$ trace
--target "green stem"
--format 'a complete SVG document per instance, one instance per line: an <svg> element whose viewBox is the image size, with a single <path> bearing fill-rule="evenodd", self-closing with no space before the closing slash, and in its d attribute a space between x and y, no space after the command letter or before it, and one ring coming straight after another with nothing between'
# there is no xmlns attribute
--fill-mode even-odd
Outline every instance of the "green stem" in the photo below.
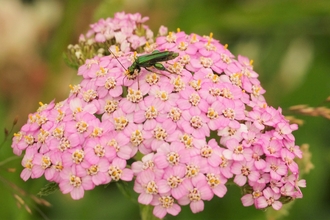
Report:
<svg viewBox="0 0 330 220"><path fill-rule="evenodd" d="M153 214L153 208L155 207L148 205L140 205L140 210L141 220L159 220L159 218L155 217Z"/></svg>
<svg viewBox="0 0 330 220"><path fill-rule="evenodd" d="M7 163L13 160L18 159L22 159L22 156L14 156L10 157L0 162L0 166L2 166Z"/></svg>

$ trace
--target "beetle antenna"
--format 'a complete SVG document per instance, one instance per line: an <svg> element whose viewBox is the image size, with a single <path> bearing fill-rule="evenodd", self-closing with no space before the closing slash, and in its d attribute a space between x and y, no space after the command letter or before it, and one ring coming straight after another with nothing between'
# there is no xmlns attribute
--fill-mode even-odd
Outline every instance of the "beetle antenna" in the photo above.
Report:
<svg viewBox="0 0 330 220"><path fill-rule="evenodd" d="M126 72L128 71L119 60L115 54L114 54L110 48L109 46L109 51L115 58L118 62L124 69ZM125 78L127 78L125 74L124 73L124 78L122 79L122 83L124 86L124 82Z"/></svg>
<svg viewBox="0 0 330 220"><path fill-rule="evenodd" d="M119 60L115 54L114 54L110 48L109 47L109 51L115 58L126 71L127 71L127 70Z"/></svg>

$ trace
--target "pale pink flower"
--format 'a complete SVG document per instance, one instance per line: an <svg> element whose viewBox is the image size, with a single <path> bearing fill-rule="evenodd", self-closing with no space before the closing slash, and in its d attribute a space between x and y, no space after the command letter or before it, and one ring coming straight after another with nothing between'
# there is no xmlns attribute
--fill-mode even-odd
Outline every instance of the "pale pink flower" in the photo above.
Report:
<svg viewBox="0 0 330 220"><path fill-rule="evenodd" d="M196 146L197 149L199 149L199 154L201 158L199 159L204 160L205 160L207 164L211 167L217 167L219 166L221 162L221 158L219 156L221 152L218 144L215 139L212 139L207 142L209 143L203 142L205 143L200 142L200 143L197 142L195 146Z"/></svg>
<svg viewBox="0 0 330 220"><path fill-rule="evenodd" d="M168 28L162 25L161 25L159 29L159 32L160 36L165 36L167 34L168 30Z"/></svg>
<svg viewBox="0 0 330 220"><path fill-rule="evenodd" d="M243 140L242 143L244 146L249 147L256 142L257 136L259 131L254 131L255 126L252 126L248 127L248 132L246 133L242 133Z"/></svg>
<svg viewBox="0 0 330 220"><path fill-rule="evenodd" d="M13 137L12 142L11 148L13 148L13 153L18 156L20 156L21 155L23 151L27 146L24 142L23 133L21 132L17 132L19 133L14 133ZM22 149L19 148L19 144L20 145ZM22 143L24 144L21 144Z"/></svg>
<svg viewBox="0 0 330 220"><path fill-rule="evenodd" d="M22 128L20 132L18 133L16 142L14 143L16 148L19 150L25 150L33 146L37 147L36 144L37 137L38 127L34 127L33 130L25 129ZM30 126L28 127L32 129L32 128ZM25 128L27 128L26 126Z"/></svg>
<svg viewBox="0 0 330 220"><path fill-rule="evenodd" d="M170 144L164 143L157 149L157 153L155 155L154 160L155 164L158 168L163 169L168 167L171 166L171 167L187 163L191 160L189 152L185 147L184 144L177 142L173 142Z"/></svg>
<svg viewBox="0 0 330 220"><path fill-rule="evenodd" d="M276 193L280 193L280 190L283 185L283 184L282 180L280 180L270 179L269 184L270 188Z"/></svg>
<svg viewBox="0 0 330 220"><path fill-rule="evenodd" d="M126 97L126 99L121 99L123 100L119 103L119 107L127 114L133 113L134 112L140 109L139 104L139 102L141 102L144 95L145 95L141 90L132 88L133 87L129 87L128 90L128 94Z"/></svg>
<svg viewBox="0 0 330 220"><path fill-rule="evenodd" d="M243 206L250 206L254 204L257 208L257 199L263 195L263 193L264 185L260 184L255 184L253 187L253 191L249 194L245 194L241 199Z"/></svg>
<svg viewBox="0 0 330 220"><path fill-rule="evenodd" d="M283 143L285 147L297 157L300 158L302 158L302 152L299 147L300 146L295 145L295 143L293 141L283 140Z"/></svg>
<svg viewBox="0 0 330 220"><path fill-rule="evenodd" d="M110 165L107 170L109 179L105 182L124 180L122 181L131 181L133 178L133 171L130 169L126 168L127 162L127 161L120 158L115 158Z"/></svg>
<svg viewBox="0 0 330 220"><path fill-rule="evenodd" d="M73 114L74 113L83 112L87 112L91 114L93 114L97 112L98 103L93 102L89 103L84 102L81 98L75 98L70 100L70 108Z"/></svg>
<svg viewBox="0 0 330 220"><path fill-rule="evenodd" d="M90 163L86 161L82 162L81 166L76 166L77 173L81 174L85 177L83 177L83 181L88 182L86 181L92 182L89 184L94 184L95 186L108 183L107 173L109 165L109 161L104 158L101 158L97 163L93 164Z"/></svg>
<svg viewBox="0 0 330 220"><path fill-rule="evenodd" d="M227 150L224 148L220 148L219 157L221 160L220 164L219 165L219 169L221 174L228 179L233 177L233 174L231 170L231 166L233 162L233 160L226 159L223 153L224 150Z"/></svg>
<svg viewBox="0 0 330 220"><path fill-rule="evenodd" d="M32 172L32 176L33 178L37 178L41 177L44 173L48 173L50 171L48 171L52 164L50 156L50 153L40 154L42 153L36 153L34 156L32 163L33 163Z"/></svg>
<svg viewBox="0 0 330 220"><path fill-rule="evenodd" d="M197 213L203 211L204 209L204 204L203 200L207 200L208 201L212 199L214 194L213 193L207 183L205 179L203 180L205 181L199 180L195 180L185 179L182 184L186 187L187 191L188 191L186 195L177 200L180 205L185 205L190 204L190 208L193 213Z"/></svg>
<svg viewBox="0 0 330 220"><path fill-rule="evenodd" d="M229 125L230 121L230 119L222 116L222 112L221 109L223 109L223 104L220 102L213 102L211 106L208 109L206 114L209 119L208 123L207 123L210 129L211 130L215 130L222 129Z"/></svg>
<svg viewBox="0 0 330 220"><path fill-rule="evenodd" d="M111 121L113 118L113 113L118 109L118 105L121 99L120 97L112 98L109 94L106 96L102 98L104 99L99 100L100 107L99 111L103 113L102 117L101 118L102 121L109 120Z"/></svg>
<svg viewBox="0 0 330 220"><path fill-rule="evenodd" d="M132 147L128 146L127 143L128 140L124 138L121 138L119 134L115 131L111 131L113 132L108 132L104 135L101 137L100 142L104 144L101 146L104 146L106 152L105 157L107 157L109 161L111 161L113 156L111 153L115 151L116 156L123 159L127 160L131 158L136 152L133 151Z"/></svg>
<svg viewBox="0 0 330 220"><path fill-rule="evenodd" d="M235 139L240 142L243 138L242 137L242 133L246 133L247 131L247 126L244 124L240 124L239 122L235 121L230 121L230 123L224 129L218 130L218 134L221 138L220 140L220 144L225 145L226 141L227 141L230 139Z"/></svg>
<svg viewBox="0 0 330 220"><path fill-rule="evenodd" d="M131 168L135 176L144 171L145 170L149 169L155 173L157 179L161 179L165 171L164 169L160 168L160 169L156 166L154 161L155 159L155 154L153 153L149 153L151 154L146 154L146 155L142 157L141 161L137 161L133 163L132 162Z"/></svg>
<svg viewBox="0 0 330 220"><path fill-rule="evenodd" d="M100 139L89 139L85 142L84 147L85 156L85 160L92 164L98 163L100 159L105 158L106 160L111 162L116 156L116 150L115 148L107 147L107 140L103 138L104 139L98 140Z"/></svg>
<svg viewBox="0 0 330 220"><path fill-rule="evenodd" d="M206 180L210 188L214 194L220 198L224 197L227 191L227 187L225 185L227 181L227 179L220 173L219 169L217 169L213 167L209 167L209 169L207 173L205 174Z"/></svg>
<svg viewBox="0 0 330 220"><path fill-rule="evenodd" d="M138 77L139 79L136 83L137 85L143 93L149 93L151 89L152 89L156 86L164 84L170 83L170 77L168 73L161 74L155 71L156 72L151 72L147 71L144 69L142 69Z"/></svg>
<svg viewBox="0 0 330 220"><path fill-rule="evenodd" d="M81 147L77 147L75 148L69 149L64 152L63 151L62 158L63 166L66 167L70 167L74 165L78 165L82 163L85 159L85 152L83 148Z"/></svg>
<svg viewBox="0 0 330 220"><path fill-rule="evenodd" d="M151 131L152 137L145 141L146 144L151 146L151 148L153 151L157 151L157 150L162 144L175 140L175 138L177 135L177 125L169 119L168 119L161 123L157 123L156 127Z"/></svg>
<svg viewBox="0 0 330 220"><path fill-rule="evenodd" d="M129 19L136 22L137 23L143 23L148 20L149 20L149 17L141 17L143 16L139 13L134 13L136 14L127 14Z"/></svg>
<svg viewBox="0 0 330 220"><path fill-rule="evenodd" d="M118 109L113 112L112 117L108 118L108 122L109 120L114 126L114 130L118 131L122 131L123 130L129 125L132 123L133 123L133 114L125 114L122 109Z"/></svg>
<svg viewBox="0 0 330 220"><path fill-rule="evenodd" d="M143 123L144 125L144 129L147 130L151 130L155 128L157 123L157 122L161 122L165 120L166 118L166 114L162 112L163 108L164 108L164 104L161 100L157 99L153 96L148 96L139 104L140 108L140 110L135 112L134 115L134 122L137 123Z"/></svg>
<svg viewBox="0 0 330 220"><path fill-rule="evenodd" d="M86 78L90 77L91 73L94 73L99 70L99 57L96 57L92 59L86 59L85 64L81 65L78 70L78 74L76 75L81 75L85 78Z"/></svg>
<svg viewBox="0 0 330 220"><path fill-rule="evenodd" d="M282 139L288 135L291 135L292 130L290 126L290 124L282 122L281 122L276 125L276 129L274 133L274 136L279 139Z"/></svg>
<svg viewBox="0 0 330 220"><path fill-rule="evenodd" d="M265 136L267 135L263 135L260 139L260 144L263 148L263 150L266 156L269 157L280 157L280 153L282 148L282 142L280 140L276 139L270 141L266 140L269 139ZM265 137L267 138L264 138Z"/></svg>
<svg viewBox="0 0 330 220"><path fill-rule="evenodd" d="M151 203L153 199L158 193L158 187L156 177L154 173L150 170L146 170L144 171L139 173L137 176L134 186L134 191L140 194L138 198L139 203L147 205Z"/></svg>
<svg viewBox="0 0 330 220"><path fill-rule="evenodd" d="M294 161L295 157L295 155L285 148L284 147L281 151L281 157L282 159L286 164L289 169L293 174L297 174L299 171L298 164Z"/></svg>
<svg viewBox="0 0 330 220"><path fill-rule="evenodd" d="M147 140L152 137L152 133L143 129L143 125L141 124L135 125L137 124L131 123L125 128L123 132L119 133L117 137L120 142L124 144L128 144L132 149L132 157L135 155L138 150L142 153L145 154L151 153L151 146L146 144L145 140Z"/></svg>
<svg viewBox="0 0 330 220"><path fill-rule="evenodd" d="M177 204L175 202L174 198L171 196L167 194L161 194L163 195L158 195L154 196L153 201L152 199L151 205L155 206L153 210L153 214L157 217L161 219L164 218L167 213L168 213L174 216L178 215L181 210L181 207Z"/></svg>
<svg viewBox="0 0 330 220"><path fill-rule="evenodd" d="M252 154L252 160L254 161L254 165L258 170L262 170L266 167L266 163L264 159L262 158L264 154L262 147L258 144L254 145L253 144L252 151L253 151Z"/></svg>
<svg viewBox="0 0 330 220"><path fill-rule="evenodd" d="M168 110L177 105L177 102L179 98L179 94L175 93L173 93L174 87L172 84L168 83L162 83L164 84L152 86L150 90L150 95L152 95L156 97L156 98L160 100L164 103L164 108L163 106L164 111L168 111Z"/></svg>
<svg viewBox="0 0 330 220"><path fill-rule="evenodd" d="M236 161L238 162L234 162L231 167L231 170L233 174L236 174L234 180L234 181L237 185L242 186L249 180L254 182L258 180L260 175L260 174L253 165L255 163L252 161Z"/></svg>
<svg viewBox="0 0 330 220"><path fill-rule="evenodd" d="M284 185L281 189L281 194L285 195L287 194L294 198L302 198L302 193L300 187L306 187L306 180L302 179L299 180L299 176L294 174L292 174L290 175L285 177L280 181L282 181Z"/></svg>
<svg viewBox="0 0 330 220"><path fill-rule="evenodd" d="M233 138L234 139L229 139L226 143L226 147L229 148L223 151L223 154L227 159L231 159L235 161L249 161L253 158L252 157L253 152L251 148L246 147L235 139Z"/></svg>
<svg viewBox="0 0 330 220"><path fill-rule="evenodd" d="M67 133L72 134L79 134L77 135L81 138L85 138L89 136L91 134L92 130L89 126L89 122L90 122L96 119L97 121L97 118L93 115L89 113L85 112L80 112L75 115L75 121L69 121L66 125L65 129Z"/></svg>
<svg viewBox="0 0 330 220"><path fill-rule="evenodd" d="M270 174L271 178L275 180L279 180L284 176L287 174L288 168L283 161L277 158L271 157L267 157L266 160L266 164L267 162L266 168L263 170L266 172L270 172Z"/></svg>
<svg viewBox="0 0 330 220"><path fill-rule="evenodd" d="M110 95L110 97L116 98L121 96L123 91L122 86L122 79L123 81L122 73L120 69L121 68L111 67L111 69L106 69L107 73L108 74L103 77L98 77L95 83L96 86L98 86L97 90L96 90L99 95L98 97L103 99L106 95ZM102 69L98 71L105 71L105 70L101 68Z"/></svg>
<svg viewBox="0 0 330 220"><path fill-rule="evenodd" d="M293 196L295 192L294 187L293 185L289 183L285 183L281 188L280 191L281 195L286 196L291 196L291 197Z"/></svg>
<svg viewBox="0 0 330 220"><path fill-rule="evenodd" d="M258 109L252 109L254 110L249 112L249 117L251 118L251 122L252 120L254 126L260 130L263 130L267 124L270 119L272 119L272 115L265 111L261 111L265 109L260 108L262 109L256 108Z"/></svg>
<svg viewBox="0 0 330 220"><path fill-rule="evenodd" d="M205 180L205 176L203 174L208 172L209 171L209 167L206 160L201 160L201 158L198 154L197 156L190 157L192 158L186 164L186 172L185 177L191 179L192 179L196 182L203 180Z"/></svg>
<svg viewBox="0 0 330 220"><path fill-rule="evenodd" d="M203 138L210 135L210 130L206 123L208 122L208 118L203 114L197 110L195 112L187 110L182 112L182 116L184 120L181 125L179 125L183 130L185 133L192 134L193 137L198 138Z"/></svg>
<svg viewBox="0 0 330 220"><path fill-rule="evenodd" d="M138 47L142 46L146 43L146 39L143 37L139 37L135 35L132 35L134 36L130 36L128 39L128 42L132 43L131 44L132 49L136 50Z"/></svg>
<svg viewBox="0 0 330 220"><path fill-rule="evenodd" d="M81 175L81 171L79 176L78 172L76 170L76 166L72 166L70 167L66 167L61 171L60 176L61 176L61 180L59 183L60 190L61 190L63 194L65 194L70 193L72 198L75 200L81 199L84 195L84 191L86 190L90 190L94 188L94 184L90 181L84 181L84 179L85 175Z"/></svg>
<svg viewBox="0 0 330 220"><path fill-rule="evenodd" d="M184 90L180 91L180 97L177 102L178 106L181 110L186 110L188 109L192 111L190 112L195 112L198 114L200 114L202 112L207 112L209 105L206 101L201 98L198 92L196 92L193 88L189 87Z"/></svg>
<svg viewBox="0 0 330 220"><path fill-rule="evenodd" d="M29 147L26 151L26 152L23 158L21 163L24 168L20 175L21 178L25 181L26 181L31 177L33 178L34 176L32 172L32 170L34 166L33 161L34 157L37 152L37 148L35 147Z"/></svg>
<svg viewBox="0 0 330 220"><path fill-rule="evenodd" d="M58 151L54 151L50 154L51 164L52 164L51 167L49 167L45 173L45 178L49 181L55 181L53 182L59 183L61 180L60 173L63 169L62 156L61 158L62 154Z"/></svg>
<svg viewBox="0 0 330 220"><path fill-rule="evenodd" d="M164 174L162 178L163 179L159 181L159 184L166 193L170 192L172 196L176 199L178 199L185 195L187 192L187 190L182 183L184 181L186 172L186 167L183 165L176 165L178 166L169 167L166 169Z"/></svg>
<svg viewBox="0 0 330 220"><path fill-rule="evenodd" d="M277 200L280 198L280 194L274 193L269 187L263 190L263 196L258 197L256 203L256 208L260 209L265 208L272 205L273 209L278 210L282 207L282 203L279 201Z"/></svg>
<svg viewBox="0 0 330 220"><path fill-rule="evenodd" d="M270 175L269 173L265 173L263 170L259 170L259 174L260 174L258 179L253 181L253 180L248 179L248 184L253 187L256 185L261 185L265 187L266 187L266 185L270 183L271 180Z"/></svg>

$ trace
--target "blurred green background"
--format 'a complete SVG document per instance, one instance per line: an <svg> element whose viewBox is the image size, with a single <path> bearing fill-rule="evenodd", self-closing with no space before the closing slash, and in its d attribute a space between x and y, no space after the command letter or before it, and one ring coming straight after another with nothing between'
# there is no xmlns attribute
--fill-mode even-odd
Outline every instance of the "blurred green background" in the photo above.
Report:
<svg viewBox="0 0 330 220"><path fill-rule="evenodd" d="M78 83L81 79L76 75L76 71L66 66L62 58L62 53L70 43L76 43L80 33L85 33L89 24L96 22L100 18L112 17L115 12L138 12L151 18L146 24L156 33L161 24L174 31L179 27L187 33L194 33L207 36L212 31L216 40L229 45L229 50L235 55L241 54L254 60L254 69L259 75L262 85L267 91L265 95L269 105L282 108L285 115L291 115L287 110L291 105L306 104L313 106L324 105L324 101L330 94L330 0L324 0L196 0L106 0L102 1L28 0L0 0L0 116L1 122L0 129L10 129L15 117L19 116L18 124L13 128L16 133L26 121L28 114L36 111L39 102L48 103L55 98L59 101L65 99L69 93L69 84ZM43 179L29 180L25 182L18 177L22 169L20 164L21 158L13 157L9 139L0 148L0 219L140 219L138 206L120 193L115 184L105 188L101 186L92 191L85 192L84 198L74 202L69 195L62 195L59 191L45 198L53 206L47 207L34 203L31 195L35 195L47 182ZM308 142L312 156L312 161L315 167L310 173L304 176L307 181L307 188L302 189L305 198L296 201L289 209L290 213L281 219L330 219L330 121L324 118L303 116L296 116L304 121L304 125L294 132L298 146ZM230 186L225 197L205 203L205 211L193 215L187 205L177 217L168 216L167 219L266 219L266 213L251 207L246 208L241 205L239 187ZM14 196L18 192L17 187L25 191L21 196L32 212L30 215ZM6 138L1 131L0 143ZM16 167L16 173L11 169Z"/></svg>

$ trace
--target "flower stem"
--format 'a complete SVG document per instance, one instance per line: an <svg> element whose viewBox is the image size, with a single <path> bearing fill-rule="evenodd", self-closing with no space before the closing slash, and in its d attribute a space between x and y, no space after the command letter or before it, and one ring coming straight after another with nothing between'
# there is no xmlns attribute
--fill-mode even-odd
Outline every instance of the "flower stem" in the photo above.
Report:
<svg viewBox="0 0 330 220"><path fill-rule="evenodd" d="M159 220L159 218L155 217L153 214L153 206L147 205L140 205L140 210L141 220Z"/></svg>

